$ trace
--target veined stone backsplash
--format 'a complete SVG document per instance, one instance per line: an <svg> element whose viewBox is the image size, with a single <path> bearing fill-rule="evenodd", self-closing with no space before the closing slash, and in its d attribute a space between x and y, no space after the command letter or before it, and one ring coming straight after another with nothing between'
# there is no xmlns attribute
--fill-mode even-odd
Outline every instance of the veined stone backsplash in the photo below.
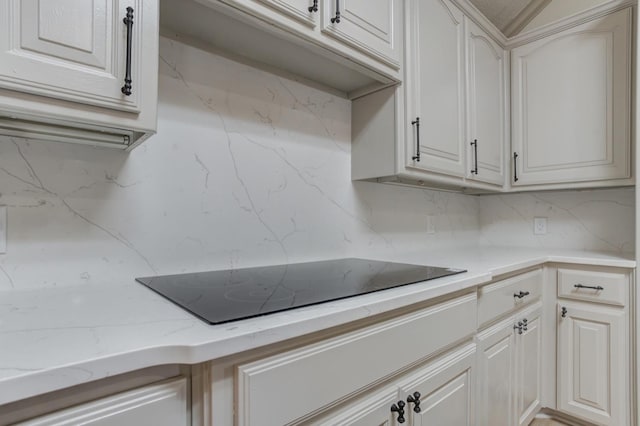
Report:
<svg viewBox="0 0 640 426"><path fill-rule="evenodd" d="M542 247L567 248L610 251L621 253L634 251L635 237L635 196L633 188L619 189L561 192L543 192L484 196L479 198L480 210L480 221L483 243L495 245L515 245L527 247ZM533 221L535 217L548 217L547 235L533 235Z"/></svg>
<svg viewBox="0 0 640 426"><path fill-rule="evenodd" d="M500 244L563 246L621 251L632 249L633 193L629 190L597 191L600 202L591 203L589 192L481 197L350 181L350 101L195 48L162 37L161 44L158 134L130 153L65 144L0 137L0 204L9 206L8 253L0 256L0 289L133 283L133 277L140 276L366 255L401 258L403 252L485 242ZM531 237L532 216L539 213L549 218L549 235L543 239ZM427 214L434 217L436 234L426 234Z"/></svg>

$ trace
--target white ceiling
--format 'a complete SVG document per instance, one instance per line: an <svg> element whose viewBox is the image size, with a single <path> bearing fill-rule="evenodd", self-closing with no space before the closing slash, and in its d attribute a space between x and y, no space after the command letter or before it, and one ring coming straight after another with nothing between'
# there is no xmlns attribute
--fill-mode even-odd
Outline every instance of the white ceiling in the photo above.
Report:
<svg viewBox="0 0 640 426"><path fill-rule="evenodd" d="M515 35L549 3L550 0L470 0L494 25L509 37Z"/></svg>

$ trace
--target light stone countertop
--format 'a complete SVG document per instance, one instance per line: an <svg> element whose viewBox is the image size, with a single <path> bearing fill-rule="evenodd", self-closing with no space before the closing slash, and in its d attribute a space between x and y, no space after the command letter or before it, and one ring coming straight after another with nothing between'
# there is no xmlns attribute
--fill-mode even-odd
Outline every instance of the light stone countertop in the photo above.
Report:
<svg viewBox="0 0 640 426"><path fill-rule="evenodd" d="M454 249L405 253L377 259L467 269L467 273L350 298L220 325L208 325L147 288L133 281L106 286L80 286L49 289L0 291L0 405L52 391L156 365L199 363L303 335L486 283L495 276L551 262L635 268L636 264L632 256L560 249L537 249L477 246Z"/></svg>

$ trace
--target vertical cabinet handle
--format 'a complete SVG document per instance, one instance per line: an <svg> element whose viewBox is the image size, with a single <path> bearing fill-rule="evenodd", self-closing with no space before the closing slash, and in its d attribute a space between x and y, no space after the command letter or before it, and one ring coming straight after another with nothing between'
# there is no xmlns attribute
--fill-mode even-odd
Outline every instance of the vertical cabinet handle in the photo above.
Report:
<svg viewBox="0 0 640 426"><path fill-rule="evenodd" d="M312 6L308 7L308 11L311 12L318 12L318 0L314 0Z"/></svg>
<svg viewBox="0 0 640 426"><path fill-rule="evenodd" d="M411 158L415 161L420 162L420 118L418 117L417 116L416 120L411 122L412 125L416 127L416 154Z"/></svg>
<svg viewBox="0 0 640 426"><path fill-rule="evenodd" d="M562 318L566 318L568 311L566 307L562 307L561 310L561 316Z"/></svg>
<svg viewBox="0 0 640 426"><path fill-rule="evenodd" d="M470 143L472 147L473 145L474 151L474 167L471 171L471 173L477 175L478 173L478 148L477 139L474 139L474 141Z"/></svg>
<svg viewBox="0 0 640 426"><path fill-rule="evenodd" d="M126 70L124 82L125 82L124 86L121 88L121 92L126 96L130 96L132 93L131 61L132 55L132 29L134 21L134 13L133 15L134 9L131 7L126 7L126 15L123 21L127 28L126 62Z"/></svg>
<svg viewBox="0 0 640 426"><path fill-rule="evenodd" d="M404 423L405 421L404 415L405 413L404 409L405 405L406 405L404 401L401 400L397 402L397 406L395 403L391 407L391 412L396 412L398 415L397 422L400 423Z"/></svg>
<svg viewBox="0 0 640 426"><path fill-rule="evenodd" d="M522 320L523 331L527 331L528 329L528 321L526 318Z"/></svg>
<svg viewBox="0 0 640 426"><path fill-rule="evenodd" d="M514 174L514 182L516 182L518 181L517 168L517 161L518 155L515 151L513 155L514 162L513 166Z"/></svg>
<svg viewBox="0 0 640 426"><path fill-rule="evenodd" d="M409 404L413 403L414 405L413 410L416 414L421 412L420 404L420 400L421 394L417 391L407 397L407 401Z"/></svg>
<svg viewBox="0 0 640 426"><path fill-rule="evenodd" d="M340 4L339 0L336 0L336 12L334 17L332 18L331 19L331 23L340 23L341 19L340 8Z"/></svg>

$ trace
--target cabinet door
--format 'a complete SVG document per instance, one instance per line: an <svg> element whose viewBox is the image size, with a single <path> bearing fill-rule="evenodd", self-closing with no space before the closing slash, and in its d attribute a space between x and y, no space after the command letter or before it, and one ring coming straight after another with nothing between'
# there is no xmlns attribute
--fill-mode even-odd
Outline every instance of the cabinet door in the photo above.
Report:
<svg viewBox="0 0 640 426"><path fill-rule="evenodd" d="M322 31L326 34L330 35L397 69L400 65L400 52L402 32L403 12L403 0L322 0Z"/></svg>
<svg viewBox="0 0 640 426"><path fill-rule="evenodd" d="M257 0L267 4L293 18L312 27L315 27L317 13L313 10L314 2L313 0ZM319 12L320 8L316 1L317 12Z"/></svg>
<svg viewBox="0 0 640 426"><path fill-rule="evenodd" d="M469 345L428 366L401 385L401 394L409 396L416 392L420 392L420 408L419 413L414 412L415 405L408 402L405 409L412 425L419 426L443 425L470 426L475 424L474 404L475 400L475 367L475 345Z"/></svg>
<svg viewBox="0 0 640 426"><path fill-rule="evenodd" d="M186 379L182 378L177 380L145 387L88 403L18 424L22 426L63 426L80 425L103 426L132 426L143 425L166 426L187 426L188 422Z"/></svg>
<svg viewBox="0 0 640 426"><path fill-rule="evenodd" d="M326 417L320 420L315 420L310 423L320 426L398 426L397 418L397 414L391 411L391 407L399 401L399 394L396 386L393 386L371 396L353 403L345 410L341 410L338 414Z"/></svg>
<svg viewBox="0 0 640 426"><path fill-rule="evenodd" d="M541 316L541 307L518 314L515 318L517 323L523 322L523 332L516 335L516 370L517 374L516 381L516 407L517 425L522 426L529 425L541 407L542 349Z"/></svg>
<svg viewBox="0 0 640 426"><path fill-rule="evenodd" d="M502 185L504 181L504 155L506 122L505 115L505 51L473 22L465 18L466 24L467 70L467 104L468 130L467 134L468 160L467 177L475 180Z"/></svg>
<svg viewBox="0 0 640 426"><path fill-rule="evenodd" d="M464 42L463 13L448 0L408 0L410 17L407 65L408 84L407 89L407 100L409 115L407 135L406 163L408 168L417 168L460 177L465 176L464 91ZM414 159L417 153L416 144L419 136L420 160ZM410 124L417 116L420 120L419 127Z"/></svg>
<svg viewBox="0 0 640 426"><path fill-rule="evenodd" d="M518 157L516 164L518 177L517 185L588 181L626 178L630 177L630 120L632 17L630 8L516 48L512 50L512 102L513 148Z"/></svg>
<svg viewBox="0 0 640 426"><path fill-rule="evenodd" d="M625 408L628 400L626 389L625 371L628 371L625 354L627 350L624 322L625 315L622 309L610 308L591 304L560 301L558 308L559 312L558 353L558 409L564 412L594 423L605 425L621 425L626 424ZM566 309L564 318L562 308Z"/></svg>
<svg viewBox="0 0 640 426"><path fill-rule="evenodd" d="M509 319L479 334L478 363L478 385L477 390L478 426L512 426L514 422L514 407L515 375L514 367L515 359L515 333L513 320Z"/></svg>
<svg viewBox="0 0 640 426"><path fill-rule="evenodd" d="M142 51L141 38L145 29L143 7L143 0L62 0L50 1L28 0L5 0L0 6L0 88L15 90L76 102L133 112L139 112L140 93L138 82L142 77L139 72ZM132 29L132 69L133 89L131 96L125 96L121 90L125 77L127 42L127 31L124 22L127 6L134 9L134 23ZM145 7L158 7L156 2L146 2ZM158 31L154 24L150 30Z"/></svg>

